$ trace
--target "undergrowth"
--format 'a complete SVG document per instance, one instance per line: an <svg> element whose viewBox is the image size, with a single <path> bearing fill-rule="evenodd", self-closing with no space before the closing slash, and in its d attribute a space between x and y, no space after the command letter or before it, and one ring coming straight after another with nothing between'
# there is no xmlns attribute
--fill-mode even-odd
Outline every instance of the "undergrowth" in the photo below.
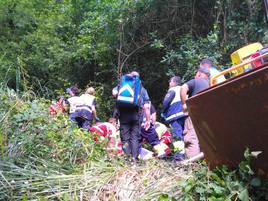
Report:
<svg viewBox="0 0 268 201"><path fill-rule="evenodd" d="M87 131L79 129L69 121L68 116L63 114L53 117L49 115L48 108L50 101L37 98L31 93L26 93L19 95L7 88L0 87L0 154L1 158L0 165L0 200L65 200L159 200L163 201L170 200L243 200L268 200L268 184L254 173L250 167L251 160L254 155L249 150L245 151L245 160L241 162L237 170L231 170L224 166L211 171L204 162L177 166L168 161L158 160L147 161L136 167L127 163L123 158L109 157L106 153L103 144L96 144L91 134Z"/></svg>
<svg viewBox="0 0 268 201"><path fill-rule="evenodd" d="M256 158L259 153L255 152L251 152L247 148L244 154L245 159L240 163L237 169L231 170L225 166L218 167L213 170L210 170L205 162L202 162L199 167L199 169L193 171L192 175L186 180L180 184L180 186L184 195L183 197L178 199L169 195L164 193L159 197L159 201L177 200L194 201L231 201L235 200L248 201L250 200L255 201L263 201L268 200L268 182L259 177L253 171L250 166L252 158Z"/></svg>

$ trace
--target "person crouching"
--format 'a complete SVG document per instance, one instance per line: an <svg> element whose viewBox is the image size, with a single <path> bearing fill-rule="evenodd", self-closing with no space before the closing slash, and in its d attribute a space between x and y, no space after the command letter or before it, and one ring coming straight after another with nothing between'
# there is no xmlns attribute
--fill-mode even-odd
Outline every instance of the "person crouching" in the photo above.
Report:
<svg viewBox="0 0 268 201"><path fill-rule="evenodd" d="M79 99L79 104L76 105L74 117L75 117L75 120L80 128L82 128L86 129L90 127L94 118L97 118L96 110L96 106L95 89L92 87L90 87L86 89L85 93L80 96Z"/></svg>

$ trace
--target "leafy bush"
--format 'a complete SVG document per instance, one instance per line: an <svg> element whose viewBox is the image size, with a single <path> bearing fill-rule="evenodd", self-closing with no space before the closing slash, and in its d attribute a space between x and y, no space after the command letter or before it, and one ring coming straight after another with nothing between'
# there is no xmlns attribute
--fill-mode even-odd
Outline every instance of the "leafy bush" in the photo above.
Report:
<svg viewBox="0 0 268 201"><path fill-rule="evenodd" d="M95 144L92 135L87 131L79 129L75 125L70 122L67 115L61 114L55 117L50 116L48 109L49 103L48 101L43 99L27 100L25 97L21 99L13 92L12 92L7 89L1 91L1 100L0 113L1 122L3 122L0 127L1 129L1 144L2 156L21 160L25 159L26 160L31 157L36 157L55 162L56 163L69 166L70 168L90 160L97 160L104 155L104 150L102 144Z"/></svg>
<svg viewBox="0 0 268 201"><path fill-rule="evenodd" d="M245 160L240 163L238 169L233 171L229 170L226 166L218 167L214 171L209 171L208 167L204 162L202 167L193 173L192 177L185 181L182 185L183 191L185 196L182 200L195 200L224 201L239 200L243 201L252 200L268 200L268 182L263 181L256 175L254 173L250 167L251 158L256 156L247 149L245 152Z"/></svg>

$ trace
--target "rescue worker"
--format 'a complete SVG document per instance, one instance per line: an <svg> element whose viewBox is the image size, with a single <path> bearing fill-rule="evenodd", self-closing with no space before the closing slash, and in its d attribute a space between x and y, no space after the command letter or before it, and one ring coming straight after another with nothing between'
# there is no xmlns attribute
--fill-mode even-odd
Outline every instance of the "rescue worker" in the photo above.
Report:
<svg viewBox="0 0 268 201"><path fill-rule="evenodd" d="M156 131L155 126L156 115L156 111L153 105L151 103L150 106L150 116L151 114L150 121L151 121L150 126L148 129L145 129L143 125L145 123L146 119L145 115L143 115L143 119L141 129L142 142L144 140L150 144L153 148L156 154L156 156L161 158L166 156L170 154L171 152L170 148L164 143L161 141Z"/></svg>
<svg viewBox="0 0 268 201"><path fill-rule="evenodd" d="M169 84L169 89L163 101L163 111L162 115L165 119L166 122L171 126L172 132L172 141L174 149L174 153L173 160L176 161L180 160L184 160L185 156L184 155L184 144L183 133L184 127L185 115L183 112L181 100L180 96L181 84L181 80L179 76L175 76L170 79Z"/></svg>
<svg viewBox="0 0 268 201"><path fill-rule="evenodd" d="M76 105L79 104L79 90L76 86L72 86L72 87L66 89L66 92L71 96L66 100L68 101L66 101L69 107L69 116L71 121L75 122L75 113Z"/></svg>
<svg viewBox="0 0 268 201"><path fill-rule="evenodd" d="M99 119L97 117L96 106L95 89L92 87L90 87L86 89L85 93L80 96L77 102L75 109L74 116L75 120L80 128L82 128L86 129L90 127L94 118L97 120Z"/></svg>
<svg viewBox="0 0 268 201"><path fill-rule="evenodd" d="M146 130L148 130L150 126L150 98L149 98L147 90L143 87L141 87L140 96L140 105L131 107L118 104L117 105L118 116L120 123L120 136L123 146L124 153L128 156L132 156L132 161L134 162L138 161L139 151L139 150L141 146L141 135L140 131L142 110L144 110L145 116L146 116L146 120L143 126ZM117 97L120 90L118 87L115 87L112 92L113 96ZM139 73L135 71L130 72L132 73L127 74L127 76L139 77Z"/></svg>
<svg viewBox="0 0 268 201"><path fill-rule="evenodd" d="M171 128L172 128L173 140L177 141L179 140L183 141L184 118L185 116L182 109L181 98L180 99L181 80L179 76L175 76L170 79L169 84L169 89L163 101L163 115L165 119L166 122L170 124Z"/></svg>
<svg viewBox="0 0 268 201"><path fill-rule="evenodd" d="M201 91L209 87L209 81L210 73L209 69L204 67L200 67L197 72L194 79L191 80L182 85L180 94L181 98L181 99L185 113L187 112L187 108L186 101L188 97L191 97L195 95ZM193 126L190 116L187 116L185 122L184 136L185 146L185 152L187 157L190 158L194 157L200 153L199 141Z"/></svg>

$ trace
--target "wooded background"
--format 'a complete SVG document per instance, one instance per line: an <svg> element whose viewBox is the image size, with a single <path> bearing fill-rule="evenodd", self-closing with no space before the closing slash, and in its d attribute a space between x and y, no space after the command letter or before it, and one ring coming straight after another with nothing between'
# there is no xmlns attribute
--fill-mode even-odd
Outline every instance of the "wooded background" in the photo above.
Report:
<svg viewBox="0 0 268 201"><path fill-rule="evenodd" d="M265 44L268 40L265 34L267 27L265 19L264 3L260 0L134 0L0 0L0 79L2 84L21 92L31 90L37 95L47 98L54 98L63 93L64 88L76 84L82 89L89 85L97 88L99 105L102 109L101 116L106 117L111 115L113 100L111 96L111 88L117 84L119 68L124 72L135 70L140 72L145 87L147 88L152 101L157 108L161 108L161 102L168 88L168 79L174 75L180 75L184 81L191 79L194 74L200 60L205 57L210 57L220 70L231 66L230 53L239 48L249 43L259 41Z"/></svg>

